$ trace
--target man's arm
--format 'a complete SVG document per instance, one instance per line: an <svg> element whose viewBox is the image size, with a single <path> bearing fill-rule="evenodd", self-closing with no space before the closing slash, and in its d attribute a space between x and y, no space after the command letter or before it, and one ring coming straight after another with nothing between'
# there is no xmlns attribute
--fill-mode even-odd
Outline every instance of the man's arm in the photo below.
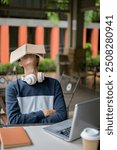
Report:
<svg viewBox="0 0 117 150"><path fill-rule="evenodd" d="M8 87L6 89L6 108L7 112L8 120L10 124L22 124L35 123L39 123L39 119L40 121L41 119L45 118L44 113L42 111L32 112L28 114L22 114L20 111L20 109L16 95L17 95L16 92L17 94L15 87L11 84L12 85L8 85Z"/></svg>
<svg viewBox="0 0 117 150"><path fill-rule="evenodd" d="M64 99L61 87L59 82L57 80L56 83L54 87L55 92L54 97L54 102L53 106L54 106L52 110L50 109L45 109L41 111L41 110L36 112L32 112L28 114L23 114L21 113L17 98L17 94L16 87L14 87L14 85L7 86L6 91L6 106L8 119L10 124L20 124L37 123L53 123L62 121L66 119L67 119L67 113Z"/></svg>
<svg viewBox="0 0 117 150"><path fill-rule="evenodd" d="M55 89L54 102L54 106L53 108L55 111L56 112L46 117L41 119L40 122L43 123L53 123L62 121L66 119L67 119L67 112L64 98L63 94L62 89L59 82L57 80L56 83L54 87Z"/></svg>

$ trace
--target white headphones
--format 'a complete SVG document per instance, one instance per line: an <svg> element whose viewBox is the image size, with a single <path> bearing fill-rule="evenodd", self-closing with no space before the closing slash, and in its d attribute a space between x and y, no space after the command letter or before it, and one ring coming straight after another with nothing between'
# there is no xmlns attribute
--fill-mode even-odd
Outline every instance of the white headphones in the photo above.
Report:
<svg viewBox="0 0 117 150"><path fill-rule="evenodd" d="M21 79L22 80L26 82L26 83L30 85L34 85L37 81L36 76L34 74L30 74L26 76L22 76ZM44 73L40 72L37 73L38 82L43 82L44 78Z"/></svg>

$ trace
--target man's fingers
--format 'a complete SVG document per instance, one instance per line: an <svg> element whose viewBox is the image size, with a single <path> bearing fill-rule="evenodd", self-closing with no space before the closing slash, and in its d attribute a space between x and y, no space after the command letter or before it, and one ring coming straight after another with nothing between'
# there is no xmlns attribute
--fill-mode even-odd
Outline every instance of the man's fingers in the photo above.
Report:
<svg viewBox="0 0 117 150"><path fill-rule="evenodd" d="M54 109L47 109L43 110L43 112L45 117L53 114L56 112Z"/></svg>

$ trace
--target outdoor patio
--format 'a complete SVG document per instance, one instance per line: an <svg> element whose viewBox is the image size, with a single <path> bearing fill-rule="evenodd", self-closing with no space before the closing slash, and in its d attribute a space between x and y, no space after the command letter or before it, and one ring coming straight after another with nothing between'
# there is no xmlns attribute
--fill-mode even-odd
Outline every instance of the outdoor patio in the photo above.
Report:
<svg viewBox="0 0 117 150"><path fill-rule="evenodd" d="M94 80L93 76L88 76L86 79L86 85L81 82L83 81L80 81L80 82L73 97L69 110L72 112L74 109L75 104L78 103L89 100L93 98L100 97L100 82L99 78L96 78L96 86L95 90L93 86L94 86L93 82ZM3 99L4 100L5 100L5 96L4 98L5 92L5 88L7 84L2 85L1 83L0 85L0 95ZM1 113L6 123L6 115L4 109L6 108L2 108L5 106L1 100L0 98L0 103ZM56 78L56 74L54 73L47 73L46 76L50 76L51 77ZM13 78L17 78L15 76L13 77L12 75L12 80ZM9 76L8 76L9 80L11 77ZM66 100L67 102L67 99Z"/></svg>

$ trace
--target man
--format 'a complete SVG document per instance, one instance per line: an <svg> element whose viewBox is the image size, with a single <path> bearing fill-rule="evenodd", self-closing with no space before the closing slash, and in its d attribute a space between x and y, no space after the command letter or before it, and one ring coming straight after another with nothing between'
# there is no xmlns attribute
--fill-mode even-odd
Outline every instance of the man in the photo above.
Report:
<svg viewBox="0 0 117 150"><path fill-rule="evenodd" d="M61 87L59 82L55 79L50 78L48 77L44 77L43 73L38 73L38 68L37 64L38 64L40 58L37 56L40 50L38 49L39 45L37 45L27 44L15 50L11 55L11 62L18 60L20 67L21 65L24 69L24 73L25 75L20 79L15 80L17 81L13 81L7 86L6 91L6 107L8 119L10 124L18 124L39 123L54 123L62 121L66 119L67 119L67 113L64 99ZM34 50L37 49L37 53L32 50L31 49L31 45ZM19 61L18 59L20 57Z"/></svg>

